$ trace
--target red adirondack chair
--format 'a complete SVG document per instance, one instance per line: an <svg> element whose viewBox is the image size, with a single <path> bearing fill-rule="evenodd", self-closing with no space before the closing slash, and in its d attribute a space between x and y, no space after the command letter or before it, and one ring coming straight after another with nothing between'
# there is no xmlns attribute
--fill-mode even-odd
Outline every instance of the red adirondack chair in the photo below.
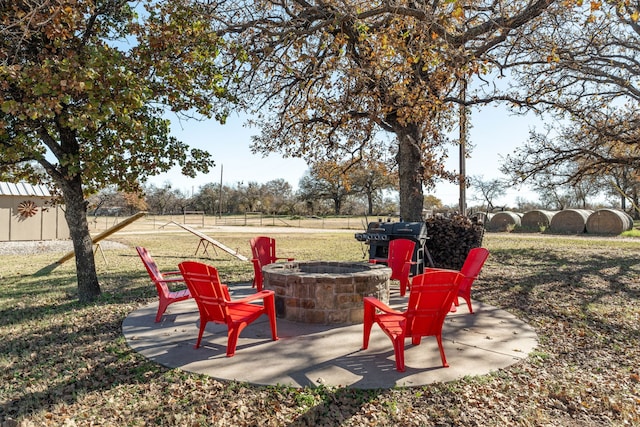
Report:
<svg viewBox="0 0 640 427"><path fill-rule="evenodd" d="M278 340L275 315L275 299L273 291L263 290L244 298L236 300L231 300L227 286L220 282L217 269L202 263L191 261L187 261L179 264L180 269L190 291L198 306L200 317L200 325L198 337L195 348L199 348L207 322L213 322L227 325L228 329L227 348L226 357L232 357L235 353L239 335L244 328L263 314L268 315L273 341ZM263 299L263 305L255 304L251 301Z"/></svg>
<svg viewBox="0 0 640 427"><path fill-rule="evenodd" d="M457 306L459 306L458 297L461 297L466 301L469 313L473 313L473 310L471 302L471 289L472 285L477 278L485 262L489 255L489 251L485 248L472 248L469 252L461 269L459 272L463 276L461 280L457 296L454 300L454 304L451 311L455 311ZM442 269L430 268L426 268L424 272L437 271L442 271Z"/></svg>
<svg viewBox="0 0 640 427"><path fill-rule="evenodd" d="M404 296L409 285L409 279L411 266L416 263L412 261L412 259L415 247L415 242L407 239L394 239L389 242L388 253L388 258L384 259L378 258L373 258L368 261L371 263L385 263L392 269L391 279L400 281L400 292L401 296Z"/></svg>
<svg viewBox="0 0 640 427"><path fill-rule="evenodd" d="M407 309L404 313L395 310L373 297L364 297L364 328L362 349L367 349L373 323L377 323L383 331L392 341L396 360L396 369L402 373L405 369L404 352L405 338L411 337L413 345L419 345L422 336L435 336L438 343L443 367L448 367L442 343L442 329L445 318L457 294L461 276L457 271L438 271L416 275L412 279Z"/></svg>
<svg viewBox="0 0 640 427"><path fill-rule="evenodd" d="M279 260L294 261L294 258L276 257L276 241L272 238L264 236L259 236L251 239L250 242L253 258L251 259L254 269L254 276L253 285L258 291L262 291L263 280L262 267L269 264L277 262Z"/></svg>
<svg viewBox="0 0 640 427"><path fill-rule="evenodd" d="M135 247L153 283L155 284L159 299L159 303L157 312L155 322L159 322L166 309L170 304L191 298L190 291L186 289L175 291L170 291L168 283L184 283L184 279L179 271L171 271L163 273L160 271L156 263L145 247ZM166 277L174 276L174 278L167 279Z"/></svg>

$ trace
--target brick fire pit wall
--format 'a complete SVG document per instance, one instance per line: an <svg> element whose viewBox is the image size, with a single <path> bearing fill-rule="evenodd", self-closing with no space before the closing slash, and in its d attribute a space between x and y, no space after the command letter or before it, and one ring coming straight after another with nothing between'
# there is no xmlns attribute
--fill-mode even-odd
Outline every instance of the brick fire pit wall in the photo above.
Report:
<svg viewBox="0 0 640 427"><path fill-rule="evenodd" d="M363 296L373 296L386 303L389 301L389 284L391 269L383 265L364 263L327 261L274 263L263 267L264 288L274 290L277 316L288 320L306 323L328 324L363 323Z"/></svg>

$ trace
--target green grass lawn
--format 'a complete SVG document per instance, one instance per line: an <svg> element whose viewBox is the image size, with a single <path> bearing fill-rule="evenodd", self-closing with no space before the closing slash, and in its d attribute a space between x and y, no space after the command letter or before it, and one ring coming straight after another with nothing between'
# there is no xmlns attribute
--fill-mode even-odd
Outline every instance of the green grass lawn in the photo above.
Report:
<svg viewBox="0 0 640 427"><path fill-rule="evenodd" d="M156 299L155 291L133 247L139 244L148 248L162 269L173 269L184 259L198 259L216 265L223 280L231 285L252 280L252 265L209 247L210 256L194 255L199 239L185 233L119 234L111 239L126 244L128 248L104 250L106 264L98 251L96 258L103 294L94 304L82 305L77 302L73 260L51 270L46 268L65 253L45 253L34 255L4 255L0 283L0 424L14 420L20 425L78 425L125 426L148 425L231 426L364 425L567 426L640 425L640 239L612 239L486 234L484 244L492 253L471 296L504 309L533 325L539 335L540 347L525 361L484 376L415 388L364 390L333 388L297 389L289 387L266 387L225 381L158 366L127 348L120 325L129 312ZM300 259L364 260L367 248L347 233L316 234L276 234L279 255ZM248 256L250 233L217 233L214 238Z"/></svg>

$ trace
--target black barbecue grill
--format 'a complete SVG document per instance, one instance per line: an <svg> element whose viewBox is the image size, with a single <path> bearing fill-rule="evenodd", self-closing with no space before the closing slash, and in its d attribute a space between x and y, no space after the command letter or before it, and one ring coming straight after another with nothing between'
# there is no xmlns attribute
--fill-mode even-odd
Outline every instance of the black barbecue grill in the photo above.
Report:
<svg viewBox="0 0 640 427"><path fill-rule="evenodd" d="M427 238L427 230L425 222L370 222L365 233L355 233L356 240L363 242L369 245L369 259L374 259L379 260L388 258L389 241L401 238L410 240L416 243L412 260L416 264L411 267L411 275L421 274L424 270L425 265L434 266L426 245Z"/></svg>

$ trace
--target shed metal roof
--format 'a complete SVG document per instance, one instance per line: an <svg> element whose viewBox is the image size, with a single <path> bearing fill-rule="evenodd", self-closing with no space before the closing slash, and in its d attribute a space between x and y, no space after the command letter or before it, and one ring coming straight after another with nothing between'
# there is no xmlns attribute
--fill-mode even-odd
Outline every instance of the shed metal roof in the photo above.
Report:
<svg viewBox="0 0 640 427"><path fill-rule="evenodd" d="M47 187L43 185L33 185L26 183L22 182L18 183L14 183L0 182L0 196L24 196L51 197L51 193Z"/></svg>

